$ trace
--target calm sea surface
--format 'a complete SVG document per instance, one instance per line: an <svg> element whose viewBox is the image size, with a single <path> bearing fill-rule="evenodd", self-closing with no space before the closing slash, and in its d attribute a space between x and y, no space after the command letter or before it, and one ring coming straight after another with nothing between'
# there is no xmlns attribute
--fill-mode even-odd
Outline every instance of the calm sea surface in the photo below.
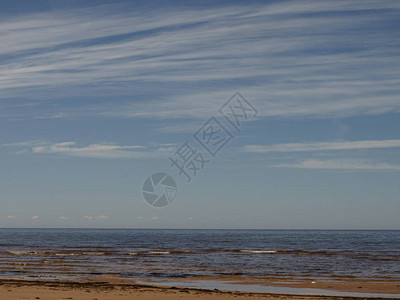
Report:
<svg viewBox="0 0 400 300"><path fill-rule="evenodd" d="M269 277L301 279L306 278L334 280L340 278L358 278L378 280L400 280L400 231L325 231L303 230L144 230L128 229L124 230L82 229L0 229L0 277L49 278L66 278L77 279L95 275L112 275L124 278L144 279L155 278L175 278L230 275L261 278Z"/></svg>

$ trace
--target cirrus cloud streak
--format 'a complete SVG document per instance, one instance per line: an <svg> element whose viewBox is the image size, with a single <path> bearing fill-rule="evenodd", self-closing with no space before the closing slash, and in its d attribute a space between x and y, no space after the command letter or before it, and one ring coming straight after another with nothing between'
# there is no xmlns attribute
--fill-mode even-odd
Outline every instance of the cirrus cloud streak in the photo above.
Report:
<svg viewBox="0 0 400 300"><path fill-rule="evenodd" d="M346 150L369 149L389 148L393 148L400 147L400 140L396 139L391 140L376 140L354 141L346 141L326 142L304 143L291 143L268 145L248 145L243 148L245 152L263 153L276 152L300 152L323 151Z"/></svg>

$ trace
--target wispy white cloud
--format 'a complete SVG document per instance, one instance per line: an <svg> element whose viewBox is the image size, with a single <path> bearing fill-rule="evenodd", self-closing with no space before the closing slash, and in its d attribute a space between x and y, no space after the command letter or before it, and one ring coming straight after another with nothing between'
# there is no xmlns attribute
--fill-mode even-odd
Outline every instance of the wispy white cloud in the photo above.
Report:
<svg viewBox="0 0 400 300"><path fill-rule="evenodd" d="M46 143L42 140L31 140L33 141L28 141L18 142L2 144L3 147L31 147L39 145L43 145L41 144Z"/></svg>
<svg viewBox="0 0 400 300"><path fill-rule="evenodd" d="M3 38L6 42L0 50L0 90L3 97L23 97L40 99L54 97L54 91L61 95L88 95L92 96L150 94L148 101L138 101L137 95L128 103L115 103L111 110L108 105L96 105L85 110L86 114L98 114L114 117L187 118L208 116L222 99L226 99L237 89L257 105L261 116L342 116L362 114L377 114L393 111L399 112L399 46L392 37L396 29L389 26L390 20L397 20L400 6L396 0L379 3L359 1L346 2L338 1L300 1L253 5L230 5L212 9L186 8L178 12L170 10L155 10L151 12L129 11L101 7L78 11L53 11L0 21L0 30L5 33ZM66 110L61 116L59 107L37 118L64 117L76 113ZM385 29L371 28L372 24L381 24ZM155 95L153 87L157 83L159 93Z"/></svg>
<svg viewBox="0 0 400 300"><path fill-rule="evenodd" d="M5 218L10 219L15 219L18 217L11 215L9 215Z"/></svg>
<svg viewBox="0 0 400 300"><path fill-rule="evenodd" d="M58 114L53 114L45 116L44 115L42 116L37 116L34 118L39 119L56 119L68 117L70 115L63 113L56 113Z"/></svg>
<svg viewBox="0 0 400 300"><path fill-rule="evenodd" d="M68 220L71 219L67 216L60 216L59 219L62 220Z"/></svg>
<svg viewBox="0 0 400 300"><path fill-rule="evenodd" d="M13 147L19 149L14 153L24 154L24 153L47 154L53 154L93 158L148 158L164 156L170 154L175 148L174 144L161 144L150 147L139 145L128 145L102 144L90 144L85 146L81 146L76 142L68 142L54 143L42 141L29 141L25 142L22 142L6 144L2 145L5 147Z"/></svg>
<svg viewBox="0 0 400 300"><path fill-rule="evenodd" d="M359 170L391 170L400 171L400 165L396 165L385 163L375 163L364 160L337 159L333 160L321 160L312 159L308 160L305 160L298 163L278 164L273 167L290 168L315 169L336 169Z"/></svg>
<svg viewBox="0 0 400 300"><path fill-rule="evenodd" d="M33 153L52 154L63 154L73 156L89 157L98 158L138 158L149 155L148 153L140 151L136 151L134 150L146 148L143 146L136 145L134 146L123 146L115 145L97 144L93 144L86 146L80 147L76 145L76 142L65 142L59 143L33 147Z"/></svg>
<svg viewBox="0 0 400 300"><path fill-rule="evenodd" d="M32 216L32 220L37 220L41 218L38 216Z"/></svg>
<svg viewBox="0 0 400 300"><path fill-rule="evenodd" d="M395 140L375 140L353 141L320 142L310 143L291 143L268 145L248 145L243 148L245 152L263 153L276 152L301 152L322 151L345 150L367 149L390 148L400 147L400 140L393 139Z"/></svg>

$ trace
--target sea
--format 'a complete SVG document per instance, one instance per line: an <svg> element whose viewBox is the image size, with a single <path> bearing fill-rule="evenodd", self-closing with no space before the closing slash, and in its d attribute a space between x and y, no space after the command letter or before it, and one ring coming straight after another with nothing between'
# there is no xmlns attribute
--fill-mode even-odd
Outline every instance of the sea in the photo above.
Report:
<svg viewBox="0 0 400 300"><path fill-rule="evenodd" d="M234 277L243 279L250 278L260 279L271 278L286 280L322 280L331 281L347 279L355 279L375 281L400 281L400 231L317 230L178 230L150 229L0 229L0 278L79 280L96 276L111 276L116 278L140 280L173 280L185 278L213 278Z"/></svg>

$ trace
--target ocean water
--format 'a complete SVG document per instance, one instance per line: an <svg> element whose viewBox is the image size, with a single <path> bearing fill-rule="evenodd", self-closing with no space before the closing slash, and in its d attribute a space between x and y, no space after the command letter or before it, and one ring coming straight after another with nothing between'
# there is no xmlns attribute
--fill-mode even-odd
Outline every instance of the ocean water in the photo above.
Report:
<svg viewBox="0 0 400 300"><path fill-rule="evenodd" d="M97 275L113 276L139 280L158 279L173 279L189 277L202 278L233 276L240 278L269 278L331 280L347 279L390 280L400 280L400 231L334 231L312 230L171 230L107 229L0 229L0 278L18 277L29 278L54 278L75 280Z"/></svg>

